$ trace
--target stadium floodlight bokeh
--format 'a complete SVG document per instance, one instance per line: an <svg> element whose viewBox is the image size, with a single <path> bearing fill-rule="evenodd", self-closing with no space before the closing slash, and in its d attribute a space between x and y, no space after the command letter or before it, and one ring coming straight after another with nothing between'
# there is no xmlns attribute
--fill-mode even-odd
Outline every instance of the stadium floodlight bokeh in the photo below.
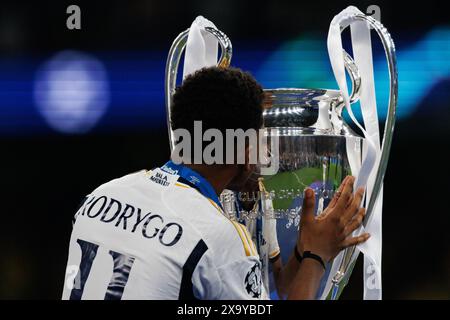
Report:
<svg viewBox="0 0 450 320"><path fill-rule="evenodd" d="M149 51L97 52L94 57L91 53L72 51L62 51L40 64L31 59L18 71L13 70L13 65L23 63L23 59L7 62L0 74L0 109L2 113L0 120L0 133L14 134L27 132L33 134L46 132L48 125L57 133L70 134L89 133L94 127L104 131L161 129L165 125L163 77L166 51ZM325 88L336 88L327 53L325 36L313 34L303 34L295 39L278 43L269 50L255 50L255 43L251 47L242 42L235 45L236 57L233 64L253 73L265 88L282 87ZM448 26L439 26L412 41L401 41L402 37L398 35L397 51L399 75L399 95L398 118L405 119L413 116L423 101L431 94L430 90L450 79L450 30ZM384 120L388 96L387 69L382 51L374 48L374 63L379 117ZM433 91L432 97L442 101L448 99L448 90ZM360 117L360 109L354 107L355 116ZM426 112L433 114L436 110L431 106ZM29 97L28 88L32 88L33 94Z"/></svg>
<svg viewBox="0 0 450 320"><path fill-rule="evenodd" d="M110 100L109 86L107 74L102 62L88 54L75 51L63 51L50 58L37 73L34 88L34 98L38 110L50 127L61 133L76 134L86 133L95 126L107 110Z"/></svg>

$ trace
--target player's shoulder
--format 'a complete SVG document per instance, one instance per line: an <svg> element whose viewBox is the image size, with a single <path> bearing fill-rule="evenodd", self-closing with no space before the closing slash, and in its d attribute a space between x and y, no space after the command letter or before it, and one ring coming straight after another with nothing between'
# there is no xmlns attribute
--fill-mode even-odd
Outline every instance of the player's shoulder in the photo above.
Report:
<svg viewBox="0 0 450 320"><path fill-rule="evenodd" d="M129 187L135 184L140 180L151 172L151 171L144 169L131 173L125 175L117 178L115 178L100 185L94 189L92 193L101 192L103 192L112 189L125 187Z"/></svg>
<svg viewBox="0 0 450 320"><path fill-rule="evenodd" d="M201 236L212 253L217 256L215 260L223 263L232 260L247 256L257 256L256 249L245 226L237 222L232 220L225 215L221 207L212 200L204 196L192 187L178 183L174 187L172 192L168 191L164 197L166 202L169 203L173 210L184 217Z"/></svg>

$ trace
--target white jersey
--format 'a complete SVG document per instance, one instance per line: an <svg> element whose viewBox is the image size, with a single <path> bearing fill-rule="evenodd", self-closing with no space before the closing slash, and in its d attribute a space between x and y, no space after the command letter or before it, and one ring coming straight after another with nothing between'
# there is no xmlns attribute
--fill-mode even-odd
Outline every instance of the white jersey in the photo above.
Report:
<svg viewBox="0 0 450 320"><path fill-rule="evenodd" d="M234 217L235 220L243 220L247 229L252 237L253 242L256 243L259 231L258 231L256 219L249 219L242 215L240 207L237 200L237 196L232 190L224 190L221 196L222 203L223 203L225 212L228 217ZM259 249L267 253L268 259L272 259L276 257L280 254L280 249L277 238L276 219L266 219L263 215L262 224L262 237ZM265 200L264 205L269 208L264 208L265 212L272 210L273 213L273 207L272 200ZM258 205L262 205L259 202Z"/></svg>
<svg viewBox="0 0 450 320"><path fill-rule="evenodd" d="M75 220L71 236L63 299L266 299L267 295L261 282L261 266L256 249L245 227L228 219L217 204L189 185L180 182L177 174L158 168L152 171L140 171L106 183L87 196L85 201L75 215Z"/></svg>
<svg viewBox="0 0 450 320"><path fill-rule="evenodd" d="M274 211L272 200L268 199L259 199L255 208L260 217L247 218L243 213L238 200L238 195L234 192L230 190L225 190L221 195L222 205L227 216L243 222L251 236L254 243L257 244L257 250L260 258L262 270L262 277L266 292L269 292L269 261L273 261L280 257L280 249L277 237L277 228L276 219L270 219L265 216L267 214ZM260 206L265 206L261 210Z"/></svg>

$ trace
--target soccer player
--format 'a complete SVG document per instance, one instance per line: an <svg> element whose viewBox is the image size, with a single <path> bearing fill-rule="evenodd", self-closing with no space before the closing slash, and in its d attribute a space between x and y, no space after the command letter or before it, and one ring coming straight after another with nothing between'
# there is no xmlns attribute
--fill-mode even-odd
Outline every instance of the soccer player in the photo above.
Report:
<svg viewBox="0 0 450 320"><path fill-rule="evenodd" d="M63 299L266 299L267 295L261 283L261 266L257 251L246 228L242 225L226 218L218 197L224 189L239 191L254 173L256 166L248 161L249 146L245 147L245 164L195 164L168 162L159 168L130 174L103 184L89 194L75 215L70 243ZM258 129L263 126L262 109L264 95L261 87L250 74L234 68L225 69L212 67L202 69L187 77L174 93L171 120L173 129L185 129L194 136L194 121L202 121L203 130L214 128L224 133L226 129ZM289 283L288 299L313 299L324 271L323 263L332 259L344 248L367 240L367 234L352 238L351 233L358 228L364 215L364 209L359 209L364 190L352 194L353 178L347 176L336 196L320 217L314 218L314 195L311 189L306 189L301 222L301 232L294 256L302 258L286 264L282 283Z"/></svg>

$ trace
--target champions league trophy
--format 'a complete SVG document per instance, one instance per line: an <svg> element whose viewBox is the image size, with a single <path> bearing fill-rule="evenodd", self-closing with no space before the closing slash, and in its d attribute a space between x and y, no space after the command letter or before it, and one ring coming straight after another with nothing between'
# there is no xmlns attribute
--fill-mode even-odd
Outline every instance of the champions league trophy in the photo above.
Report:
<svg viewBox="0 0 450 320"><path fill-rule="evenodd" d="M262 176L259 180L259 194L252 209L248 212L238 207L243 195L227 194L222 200L226 212L230 217L246 224L258 249L262 265L262 277L265 288L272 298L277 298L274 281L271 275L269 259L271 247L279 247L283 263L287 262L294 249L298 235L304 188L309 187L315 191L316 201L316 215L320 214L328 205L346 175L356 176L354 191L360 186L366 186L365 203L366 217L360 230L355 231L355 235L365 230L372 234L366 243L344 250L328 264L317 295L318 299L338 299L348 281L360 251L364 253L364 299L381 299L381 226L382 184L388 160L394 127L397 102L397 74L395 48L389 33L377 20L365 15L355 7L349 7L333 18L328 37L328 48L331 64L340 90L283 88L265 90L268 98L264 112L265 135L270 142L272 167L276 161L277 171L261 169ZM170 50L166 70L166 102L168 121L170 117L170 105L176 82L176 75L181 55L190 37L203 36L203 45L214 38L213 48L215 57L199 66L194 63L186 64L192 58L193 50L185 56L184 75L205 66L216 65L229 66L232 52L230 39L209 22L197 20L191 27L176 38ZM370 28L375 30L382 41L388 64L390 84L390 92L383 138L380 145L378 117L375 97ZM341 32L350 25L354 59L342 49ZM344 121L342 115L344 108L364 136L357 135ZM350 104L360 101L364 128L354 117ZM352 83L352 92L348 94L346 78L346 70ZM217 63L217 42L223 51ZM173 149L173 133L168 122L170 141Z"/></svg>

